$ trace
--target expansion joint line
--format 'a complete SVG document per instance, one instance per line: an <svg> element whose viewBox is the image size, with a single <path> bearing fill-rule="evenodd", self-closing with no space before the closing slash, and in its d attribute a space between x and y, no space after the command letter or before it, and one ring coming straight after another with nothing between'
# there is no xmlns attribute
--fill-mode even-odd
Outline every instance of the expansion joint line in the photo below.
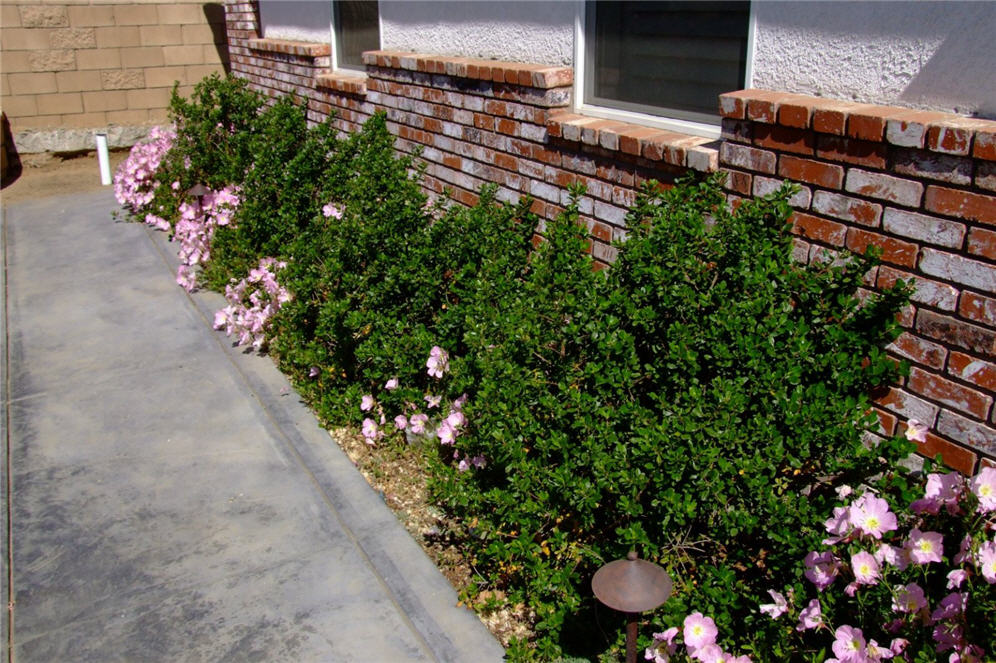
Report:
<svg viewBox="0 0 996 663"><path fill-rule="evenodd" d="M0 209L0 275L0 291L3 303L0 313L4 318L0 322L2 351L3 381L0 387L4 424L4 438L2 442L4 446L4 470L3 483L5 487L5 507L4 511L6 555L7 594L4 598L7 606L4 618L7 622L7 652L6 663L13 663L14 627L14 606L13 533L11 447L11 421L10 408L11 380L9 346L9 315L10 311L8 283L7 236L7 222L5 210Z"/></svg>

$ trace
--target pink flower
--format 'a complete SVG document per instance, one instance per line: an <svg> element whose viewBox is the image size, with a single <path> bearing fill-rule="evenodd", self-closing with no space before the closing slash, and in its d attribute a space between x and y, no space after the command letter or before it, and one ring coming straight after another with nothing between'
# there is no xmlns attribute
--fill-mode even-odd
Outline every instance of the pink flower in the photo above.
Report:
<svg viewBox="0 0 996 663"><path fill-rule="evenodd" d="M362 425L362 434L368 444L373 445L381 435L381 433L377 424L373 419L365 418Z"/></svg>
<svg viewBox="0 0 996 663"><path fill-rule="evenodd" d="M654 640L651 646L645 650L645 659L653 661L655 663L669 663L671 656L677 651L677 646L674 641L678 633L678 629L674 626L661 633L653 633Z"/></svg>
<svg viewBox="0 0 996 663"><path fill-rule="evenodd" d="M769 615L772 619L776 619L787 612L788 606L786 599L782 594L773 590L768 590L769 595L773 598L774 603L770 604L763 604L759 606L760 613Z"/></svg>
<svg viewBox="0 0 996 663"><path fill-rule="evenodd" d="M956 569L951 571L947 575L947 589L957 589L969 578L969 571L962 569Z"/></svg>
<svg viewBox="0 0 996 663"><path fill-rule="evenodd" d="M964 631L961 625L947 622L943 622L936 625L933 631L932 636L936 643L936 651L941 652L961 646L964 642Z"/></svg>
<svg viewBox="0 0 996 663"><path fill-rule="evenodd" d="M431 409L432 408L438 407L441 401L441 396L425 395L424 399L427 404L427 408Z"/></svg>
<svg viewBox="0 0 996 663"><path fill-rule="evenodd" d="M824 523L826 530L835 536L823 540L823 545L832 545L842 540L849 534L852 529L852 525L849 516L850 510L846 507L835 507L833 511L833 516Z"/></svg>
<svg viewBox="0 0 996 663"><path fill-rule="evenodd" d="M311 366L309 370L309 377L314 378L320 375L320 368L317 366Z"/></svg>
<svg viewBox="0 0 996 663"><path fill-rule="evenodd" d="M940 507L944 506L950 514L955 515L959 512L958 503L963 491L963 481L960 475L950 473L942 475L931 472L927 480L924 497L913 502L910 507L915 513L929 513L935 515L939 512Z"/></svg>
<svg viewBox="0 0 996 663"><path fill-rule="evenodd" d="M933 562L942 562L943 544L942 534L935 532L922 532L918 529L914 528L911 532L905 546L909 553L911 561L918 564L925 564Z"/></svg>
<svg viewBox="0 0 996 663"><path fill-rule="evenodd" d="M852 661L866 661L866 642L860 629L844 625L837 628L835 632L835 640L832 645L832 649L834 653L842 663Z"/></svg>
<svg viewBox="0 0 996 663"><path fill-rule="evenodd" d="M971 480L971 489L973 493L978 499L979 503L978 508L978 513L983 514L988 513L992 511L996 511L996 468L990 467L985 467Z"/></svg>
<svg viewBox="0 0 996 663"><path fill-rule="evenodd" d="M910 419L907 424L905 435L908 440L925 443L928 427L924 424L915 419Z"/></svg>
<svg viewBox="0 0 996 663"><path fill-rule="evenodd" d="M906 648L909 644L909 640L902 638L896 638L891 641L890 645L890 649L894 655L898 655L902 653Z"/></svg>
<svg viewBox="0 0 996 663"><path fill-rule="evenodd" d="M456 437L456 432L447 421L443 421L438 427L436 433L441 444L446 445L453 445Z"/></svg>
<svg viewBox="0 0 996 663"><path fill-rule="evenodd" d="M807 567L804 576L808 579L817 587L818 591L822 591L832 584L838 573L839 564L831 552L827 551L822 553L812 551L805 557L804 561Z"/></svg>
<svg viewBox="0 0 996 663"><path fill-rule="evenodd" d="M851 556L851 566L856 582L860 584L873 585L877 584L880 573L879 566L873 555L865 551L861 551Z"/></svg>
<svg viewBox="0 0 996 663"><path fill-rule="evenodd" d="M927 608L927 601L923 589L916 583L911 583L895 589L892 605L893 610L903 613L914 613Z"/></svg>
<svg viewBox="0 0 996 663"><path fill-rule="evenodd" d="M888 503L884 499L878 498L869 493L864 493L849 509L849 517L851 522L861 534L871 536L880 540L883 533L894 530L898 527L896 517L889 509Z"/></svg>
<svg viewBox="0 0 996 663"><path fill-rule="evenodd" d="M971 547L972 541L970 535L965 535L960 543L959 552L954 556L952 560L954 564L962 564L971 560Z"/></svg>
<svg viewBox="0 0 996 663"><path fill-rule="evenodd" d="M955 592L948 595L939 603L937 608L931 614L931 621L935 622L957 618L964 614L967 606L967 594Z"/></svg>
<svg viewBox="0 0 996 663"><path fill-rule="evenodd" d="M478 455L470 458L470 464L475 467L479 469L483 469L486 465L486 458L482 455Z"/></svg>
<svg viewBox="0 0 996 663"><path fill-rule="evenodd" d="M980 546L975 558L976 564L979 572L988 583L992 584L996 583L996 541L987 541Z"/></svg>
<svg viewBox="0 0 996 663"><path fill-rule="evenodd" d="M448 353L438 346L434 346L430 351L430 355L426 363L427 371L429 375L438 379L443 377L443 374L449 370L448 359Z"/></svg>
<svg viewBox="0 0 996 663"><path fill-rule="evenodd" d="M187 265L179 265L176 278L176 283L182 287L188 292L193 291L196 287L196 274L193 268Z"/></svg>
<svg viewBox="0 0 996 663"><path fill-rule="evenodd" d="M447 416L446 420L454 429L458 429L464 426L466 422L466 418L464 414L458 410L454 410Z"/></svg>
<svg viewBox="0 0 996 663"><path fill-rule="evenodd" d="M403 415L397 415L394 420L395 427L399 430L404 430L408 426L408 422L407 418Z"/></svg>
<svg viewBox="0 0 996 663"><path fill-rule="evenodd" d="M800 613L799 620L796 630L801 632L807 630L819 627L823 625L823 621L820 603L818 599L812 599Z"/></svg>
<svg viewBox="0 0 996 663"><path fill-rule="evenodd" d="M689 653L690 657L703 663L725 663L725 654L719 646L713 643L709 643L697 648L693 648L689 647Z"/></svg>
<svg viewBox="0 0 996 663"><path fill-rule="evenodd" d="M384 384L384 389L389 391L397 389L399 385L398 378L391 378Z"/></svg>
<svg viewBox="0 0 996 663"><path fill-rule="evenodd" d="M683 623L683 635L685 644L691 652L707 645L715 643L715 639L718 633L718 630L713 619L706 617L700 612L696 612L686 617Z"/></svg>
<svg viewBox="0 0 996 663"><path fill-rule="evenodd" d="M425 432L428 415L419 413L412 416L410 419L411 432L415 434L421 434Z"/></svg>
<svg viewBox="0 0 996 663"><path fill-rule="evenodd" d="M360 407L361 411L368 411L372 409L374 405L374 400L372 395L367 394L362 396Z"/></svg>
<svg viewBox="0 0 996 663"><path fill-rule="evenodd" d="M462 408L468 399L468 395L465 393L452 402L452 410L458 411L462 411Z"/></svg>
<svg viewBox="0 0 996 663"><path fill-rule="evenodd" d="M909 564L909 558L908 551L903 548L899 548L883 543L879 547L873 555L880 565L885 564L889 564L896 567L900 570L905 570Z"/></svg>
<svg viewBox="0 0 996 663"><path fill-rule="evenodd" d="M343 214L342 210L337 207L332 203L328 203L322 207L322 212L324 217L327 218L333 217L337 219L341 219Z"/></svg>
<svg viewBox="0 0 996 663"><path fill-rule="evenodd" d="M867 649L868 660L873 661L877 661L894 658L894 653L888 648L882 647L873 639L868 642Z"/></svg>

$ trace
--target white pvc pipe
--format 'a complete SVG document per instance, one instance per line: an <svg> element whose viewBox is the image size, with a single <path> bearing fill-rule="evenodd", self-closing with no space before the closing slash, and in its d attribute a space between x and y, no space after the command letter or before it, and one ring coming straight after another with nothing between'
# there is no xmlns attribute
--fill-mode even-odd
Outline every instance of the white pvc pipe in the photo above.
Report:
<svg viewBox="0 0 996 663"><path fill-rule="evenodd" d="M106 186L111 184L111 178L107 139L106 133L98 133L95 135L96 139L97 151L102 185Z"/></svg>

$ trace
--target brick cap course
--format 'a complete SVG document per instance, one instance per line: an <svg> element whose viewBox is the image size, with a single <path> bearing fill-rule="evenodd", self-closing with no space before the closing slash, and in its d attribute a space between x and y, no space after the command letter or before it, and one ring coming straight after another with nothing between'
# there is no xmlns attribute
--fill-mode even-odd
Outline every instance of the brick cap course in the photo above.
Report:
<svg viewBox="0 0 996 663"><path fill-rule="evenodd" d="M746 89L719 95L719 110L723 117L739 120L749 119L801 129L812 129L818 132L846 135L844 128L854 118L867 127L873 119L881 132L862 133L861 138L873 142L886 143L902 147L915 147L946 154L969 154L983 160L996 161L996 121L970 118L950 113L930 112L900 107L856 103L769 90Z"/></svg>
<svg viewBox="0 0 996 663"><path fill-rule="evenodd" d="M365 96L367 92L367 88L366 84L367 80L366 76L361 76L345 74L332 71L327 71L316 75L315 80L316 87L330 90L341 93L361 96Z"/></svg>
<svg viewBox="0 0 996 663"><path fill-rule="evenodd" d="M600 146L611 151L617 151L703 172L715 172L718 168L718 150L713 139L617 121L613 121L567 112L553 114L547 121L546 126L550 136L573 142L582 142ZM594 134L594 138L582 138L583 132Z"/></svg>
<svg viewBox="0 0 996 663"><path fill-rule="evenodd" d="M307 57L322 57L331 55L331 45L326 43L284 40L264 38L248 39L248 45L249 49L288 54Z"/></svg>
<svg viewBox="0 0 996 663"><path fill-rule="evenodd" d="M370 66L399 69L432 74L444 74L456 77L497 82L502 82L543 89L573 86L573 69L568 67L490 60L396 51L376 50L363 52L363 63Z"/></svg>

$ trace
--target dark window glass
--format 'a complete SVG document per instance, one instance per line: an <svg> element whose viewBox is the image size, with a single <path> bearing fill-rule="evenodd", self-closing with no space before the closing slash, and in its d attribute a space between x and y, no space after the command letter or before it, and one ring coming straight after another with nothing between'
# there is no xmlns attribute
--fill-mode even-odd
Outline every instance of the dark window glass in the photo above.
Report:
<svg viewBox="0 0 996 663"><path fill-rule="evenodd" d="M343 68L363 68L362 53L368 50L376 50L380 48L378 5L377 0L337 0L334 4L337 54L337 66Z"/></svg>
<svg viewBox="0 0 996 663"><path fill-rule="evenodd" d="M599 1L587 3L586 30L586 103L697 121L716 121L718 94L742 88L745 79L749 13L749 2L685 2Z"/></svg>

